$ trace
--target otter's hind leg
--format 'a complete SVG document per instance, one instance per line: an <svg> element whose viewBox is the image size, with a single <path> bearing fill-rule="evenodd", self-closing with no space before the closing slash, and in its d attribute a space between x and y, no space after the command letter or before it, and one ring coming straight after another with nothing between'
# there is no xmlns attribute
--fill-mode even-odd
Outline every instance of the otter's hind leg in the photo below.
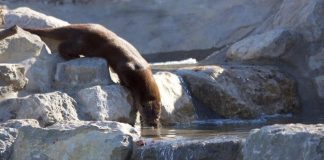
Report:
<svg viewBox="0 0 324 160"><path fill-rule="evenodd" d="M69 60L77 58L80 58L80 55L82 50L82 46L80 46L76 43L72 41L63 41L58 47L59 54L64 58L64 59Z"/></svg>

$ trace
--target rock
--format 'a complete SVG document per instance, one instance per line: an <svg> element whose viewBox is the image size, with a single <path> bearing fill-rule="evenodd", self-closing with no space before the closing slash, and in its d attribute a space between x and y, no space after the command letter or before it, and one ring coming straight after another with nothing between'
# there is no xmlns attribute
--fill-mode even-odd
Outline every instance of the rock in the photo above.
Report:
<svg viewBox="0 0 324 160"><path fill-rule="evenodd" d="M316 76L315 81L317 89L317 94L318 92L319 97L324 98L324 75L322 75L317 77Z"/></svg>
<svg viewBox="0 0 324 160"><path fill-rule="evenodd" d="M39 122L35 119L11 119L3 123L0 123L0 127L6 127L13 128L17 128L17 129L25 126L40 127Z"/></svg>
<svg viewBox="0 0 324 160"><path fill-rule="evenodd" d="M137 147L134 152L133 156L133 160L162 160L166 159L171 160L185 160L189 159L200 160L214 159L215 160L236 160L241 159L241 139L237 137L229 136L222 136L224 137L219 137L193 140L183 139L156 142L146 145L142 147Z"/></svg>
<svg viewBox="0 0 324 160"><path fill-rule="evenodd" d="M244 144L242 149L244 160L266 159L277 160L289 159L290 160L319 160L324 159L324 125L322 124L313 125L293 124L288 124L286 125L275 125L263 127L260 129L256 129L250 132L250 134L246 140Z"/></svg>
<svg viewBox="0 0 324 160"><path fill-rule="evenodd" d="M230 47L226 55L227 59L238 60L254 60L262 58L279 58L282 56L295 46L298 41L298 37L296 33L287 30L281 29L277 29L264 33L248 37L242 40L237 42Z"/></svg>
<svg viewBox="0 0 324 160"><path fill-rule="evenodd" d="M0 160L6 160L10 159L10 157L13 151L13 144L18 135L18 130L13 128L1 127L0 130Z"/></svg>
<svg viewBox="0 0 324 160"><path fill-rule="evenodd" d="M26 73L25 74L29 81L26 87L26 90L32 92L48 92L51 90L51 86L54 78L54 74L55 68L57 63L62 60L59 56L51 53L45 44L39 37L31 34L18 28L18 33L12 36L6 38L0 41L0 63L17 63L22 64L25 68Z"/></svg>
<svg viewBox="0 0 324 160"><path fill-rule="evenodd" d="M281 5L279 9L273 16L273 20L269 21L266 21L264 25L269 29L280 28L290 28L302 34L306 40L311 42L319 40L323 37L324 23L322 16L324 12L324 2L320 0L297 0L299 1L284 0Z"/></svg>
<svg viewBox="0 0 324 160"><path fill-rule="evenodd" d="M0 67L0 99L4 98L13 93L21 90L25 87L28 82L28 80L25 76L24 74L25 70L24 66L16 64L2 64L1 62Z"/></svg>
<svg viewBox="0 0 324 160"><path fill-rule="evenodd" d="M183 0L179 1L167 0L155 0L149 1L145 0L135 1L126 1L122 0L114 1L99 0L93 1L87 1L89 4L79 4L86 1L77 1L65 0L55 1L51 0L35 1L16 0L10 3L6 1L6 5L11 8L22 6L28 6L36 10L40 10L46 14L55 16L73 23L87 22L92 21L108 27L122 37L126 39L139 49L138 50L145 54L175 51L184 51L196 49L207 49L220 46L237 41L248 35L255 29L258 24L262 22L271 15L275 7L283 1L281 0L262 0L258 1L242 0L219 0L216 2L213 0L207 0L203 2L199 2L195 0Z"/></svg>
<svg viewBox="0 0 324 160"><path fill-rule="evenodd" d="M56 159L85 160L90 159L103 160L118 159L125 160L130 158L132 151L133 140L138 138L139 136L135 129L129 125L116 122L82 122L74 122L57 124L48 128L23 127L19 129L19 134L15 142L12 157L13 160L51 159Z"/></svg>
<svg viewBox="0 0 324 160"><path fill-rule="evenodd" d="M197 119L197 116L190 96L187 89L185 88L181 78L174 74L169 72L159 72L155 74L154 73L154 77L160 90L162 105L161 119L160 120L162 124L166 126L171 124L180 123L189 123L192 121Z"/></svg>
<svg viewBox="0 0 324 160"><path fill-rule="evenodd" d="M65 26L70 24L67 22L54 17L50 16L44 14L33 10L27 7L20 7L13 10L4 10L4 20L5 22L3 27L8 28L14 25L17 25L21 27L30 28L52 28ZM46 43L53 52L57 53L57 47L59 42L55 40L43 37L41 37L44 42L46 42Z"/></svg>
<svg viewBox="0 0 324 160"><path fill-rule="evenodd" d="M119 85L111 85L107 86L96 86L88 88L81 90L77 93L80 106L79 105L81 114L88 116L90 120L108 120L124 122L129 122L130 120L129 118L133 102L132 96L130 92L125 88Z"/></svg>
<svg viewBox="0 0 324 160"><path fill-rule="evenodd" d="M319 70L324 69L324 47L320 52L312 56L310 56L308 64L310 69L313 70Z"/></svg>
<svg viewBox="0 0 324 160"><path fill-rule="evenodd" d="M203 105L209 107L219 115L226 118L254 118L259 117L264 114L286 113L296 111L300 109L296 92L295 82L285 75L273 67L259 66L202 66L200 67L192 67L181 69L177 71L184 79L188 83L189 89L194 97L199 101L203 103Z"/></svg>
<svg viewBox="0 0 324 160"><path fill-rule="evenodd" d="M87 88L88 87L98 85L106 85L113 82L112 81L109 75L108 68L106 60L99 58L80 58L76 59L60 63L57 64L57 67L55 77L55 88L61 89L69 91L73 91L77 89Z"/></svg>
<svg viewBox="0 0 324 160"><path fill-rule="evenodd" d="M50 92L52 93L40 94L36 94L24 97L4 100L0 102L0 120L5 121L11 119L37 119L41 126L46 126L51 125L57 122L65 120L78 120L78 116L75 109L76 102L70 97L67 94L59 92Z"/></svg>
<svg viewBox="0 0 324 160"><path fill-rule="evenodd" d="M14 25L17 25L21 27L36 28L51 28L64 26L69 25L69 23L54 17L46 15L42 13L33 10L27 7L20 7L13 10L5 10L4 17L5 24L4 27L8 28Z"/></svg>

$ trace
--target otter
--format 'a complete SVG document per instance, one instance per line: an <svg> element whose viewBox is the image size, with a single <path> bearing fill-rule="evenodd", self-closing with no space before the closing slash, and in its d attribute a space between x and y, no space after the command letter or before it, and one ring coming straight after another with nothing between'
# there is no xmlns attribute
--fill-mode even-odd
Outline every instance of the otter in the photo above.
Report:
<svg viewBox="0 0 324 160"><path fill-rule="evenodd" d="M59 41L58 50L59 54L65 59L68 60L78 58L82 55L86 57L100 57L105 59L110 66L117 74L120 80L120 84L130 90L134 100L134 104L132 110L131 125L134 125L136 112L139 111L144 124L156 128L159 126L159 122L161 111L161 100L158 87L154 79L150 65L141 55L138 50L125 40L103 26L98 24L71 24L71 25L55 28L34 29L28 28L22 28L25 30L41 37L53 39Z"/></svg>

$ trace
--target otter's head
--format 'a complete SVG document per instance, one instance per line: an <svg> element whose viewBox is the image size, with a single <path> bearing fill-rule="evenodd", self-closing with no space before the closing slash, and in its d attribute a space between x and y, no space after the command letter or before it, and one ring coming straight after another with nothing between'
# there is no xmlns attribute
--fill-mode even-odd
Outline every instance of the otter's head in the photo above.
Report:
<svg viewBox="0 0 324 160"><path fill-rule="evenodd" d="M144 102L140 108L139 109L140 115L141 113L142 120L144 123L144 125L156 128L158 128L160 124L160 120L159 122L161 111L161 102L157 100L151 100L153 101Z"/></svg>

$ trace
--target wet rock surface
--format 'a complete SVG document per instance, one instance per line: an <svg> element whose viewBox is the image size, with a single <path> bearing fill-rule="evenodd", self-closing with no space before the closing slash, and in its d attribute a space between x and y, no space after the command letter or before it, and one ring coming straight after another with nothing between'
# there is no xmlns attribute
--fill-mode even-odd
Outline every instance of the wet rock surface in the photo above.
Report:
<svg viewBox="0 0 324 160"><path fill-rule="evenodd" d="M136 148L133 155L133 160L161 160L165 159L174 160L185 160L189 159L202 160L208 159L219 160L237 160L241 159L241 152L240 154L242 139L237 137L225 136L223 137L219 137L202 139L194 140L185 139L173 140L162 142L154 142L150 144L146 144L145 146Z"/></svg>
<svg viewBox="0 0 324 160"><path fill-rule="evenodd" d="M167 126L169 125L183 123L189 123L197 119L197 117L193 103L190 95L187 89L183 83L181 77L180 77L173 73L167 72L159 72L154 75L154 76L160 91L162 104L161 121L162 124Z"/></svg>
<svg viewBox="0 0 324 160"><path fill-rule="evenodd" d="M8 160L13 151L13 144L18 134L18 130L13 128L1 127L0 130L0 159L3 160Z"/></svg>

